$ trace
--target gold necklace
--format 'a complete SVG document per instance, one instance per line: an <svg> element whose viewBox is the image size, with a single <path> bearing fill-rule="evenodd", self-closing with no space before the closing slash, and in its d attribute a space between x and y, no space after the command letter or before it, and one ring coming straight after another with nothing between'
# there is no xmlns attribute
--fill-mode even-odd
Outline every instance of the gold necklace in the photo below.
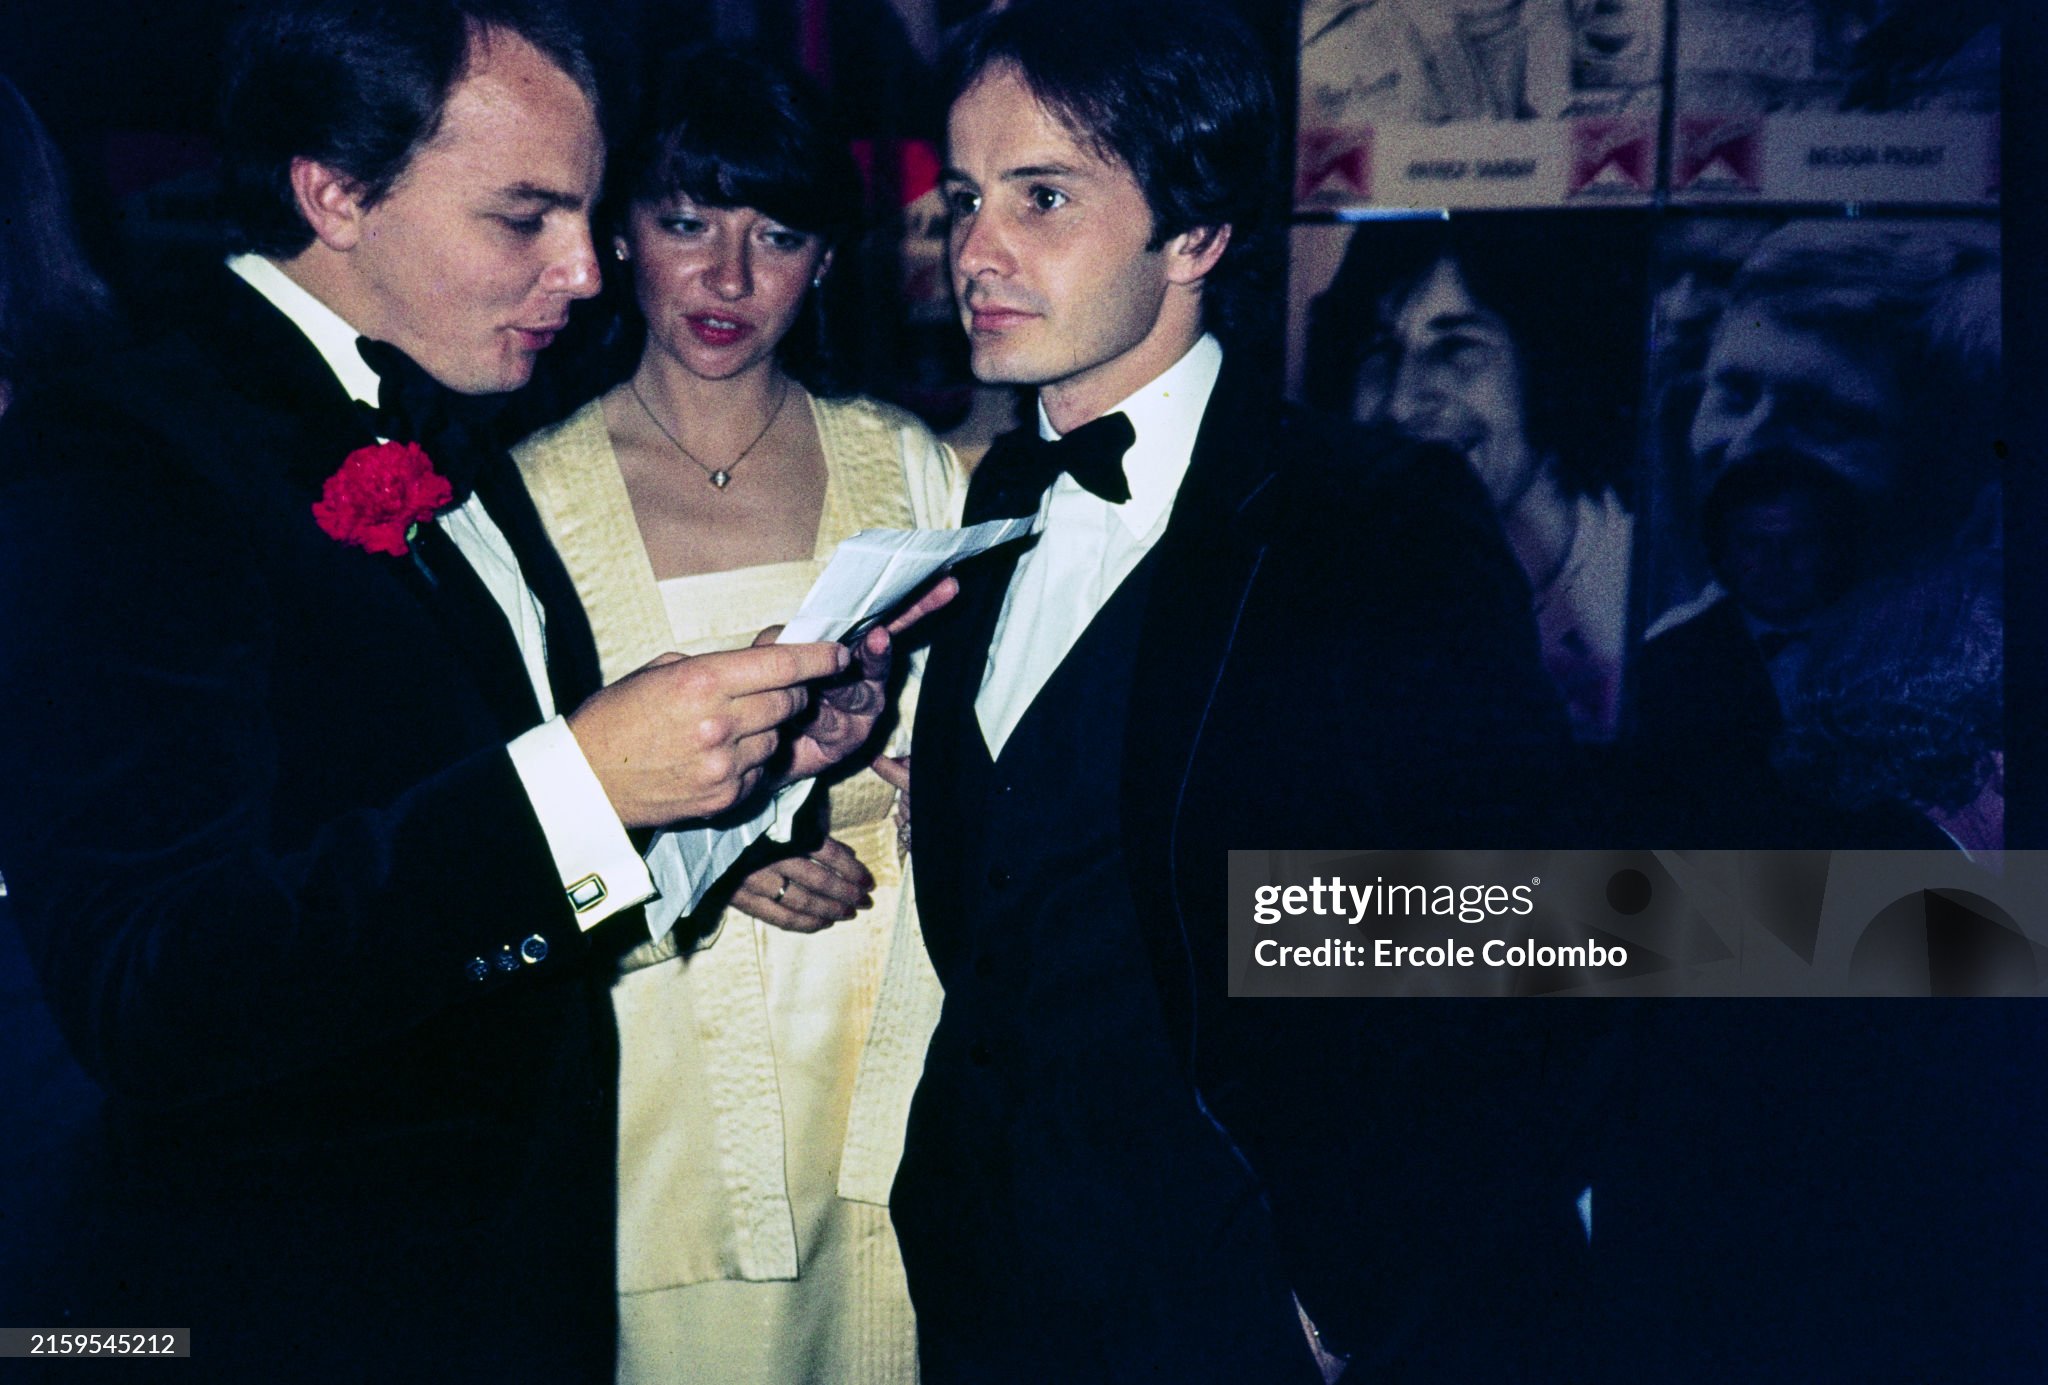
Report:
<svg viewBox="0 0 2048 1385"><path fill-rule="evenodd" d="M707 465L686 447L655 414L637 387L637 380L628 379L629 389L651 422L679 452L705 472L709 483L720 492L731 482L733 471L758 445L779 417L790 391L790 379L785 375L777 404L760 430L728 465L715 469Z"/></svg>

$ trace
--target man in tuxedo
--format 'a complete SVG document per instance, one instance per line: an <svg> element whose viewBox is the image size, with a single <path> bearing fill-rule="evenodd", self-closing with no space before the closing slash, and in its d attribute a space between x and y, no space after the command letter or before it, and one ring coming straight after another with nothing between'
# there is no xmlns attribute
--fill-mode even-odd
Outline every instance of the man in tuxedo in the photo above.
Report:
<svg viewBox="0 0 2048 1385"><path fill-rule="evenodd" d="M836 645L794 645L658 663L604 690L576 596L491 429L489 399L526 383L538 355L599 280L586 220L603 166L599 90L582 37L547 0L430 0L370 8L316 0L257 16L232 43L225 178L237 256L163 329L17 401L0 436L0 597L10 653L0 674L0 864L46 993L80 1059L110 1093L104 1217L83 1229L93 1276L78 1326L189 1326L208 1379L610 1379L615 1041L604 991L607 955L675 919L776 812L762 779L811 775L864 742L878 711L888 637L871 639L801 732L781 730L851 657ZM411 486L422 501L378 530L367 510ZM675 825L643 859L628 830ZM384 465L351 499L331 478Z"/></svg>
<svg viewBox="0 0 2048 1385"><path fill-rule="evenodd" d="M1229 340L1257 265L1278 141L1257 42L1229 15L1201 7L1021 0L966 32L955 61L945 180L953 280L980 380L1038 387L1037 424L1003 438L975 474L967 519L1037 513L1038 542L963 565L962 593L934 641L916 731L918 896L929 949L946 991L893 1197L929 1381L1317 1381L1347 1353L1398 1342L1420 1285L1452 1262L1500 1264L1529 1239L1569 1234L1573 1187L1542 1206L1460 1173L1510 1162L1413 1104L1455 1065L1418 1069L1408 1057L1456 1033L1441 1011L1226 999L1225 853L1306 844L1527 846L1565 735L1536 652L1528 595L1476 480L1455 454L1282 407L1255 351ZM1536 1048L1506 1042L1490 1061L1507 1104ZM1522 1163L1554 1175L1534 1141Z"/></svg>

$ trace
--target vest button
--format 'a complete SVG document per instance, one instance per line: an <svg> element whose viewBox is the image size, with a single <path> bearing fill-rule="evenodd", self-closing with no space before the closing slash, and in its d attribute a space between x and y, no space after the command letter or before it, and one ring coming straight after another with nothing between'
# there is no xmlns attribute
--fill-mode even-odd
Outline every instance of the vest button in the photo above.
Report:
<svg viewBox="0 0 2048 1385"><path fill-rule="evenodd" d="M1007 889L1012 883L1014 877L1008 869L998 865L990 868L987 877L988 884L991 888L999 890Z"/></svg>

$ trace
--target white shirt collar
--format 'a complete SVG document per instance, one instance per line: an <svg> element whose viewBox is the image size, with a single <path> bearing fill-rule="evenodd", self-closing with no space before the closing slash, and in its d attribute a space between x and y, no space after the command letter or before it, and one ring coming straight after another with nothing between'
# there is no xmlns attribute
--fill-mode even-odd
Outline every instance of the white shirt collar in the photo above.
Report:
<svg viewBox="0 0 2048 1385"><path fill-rule="evenodd" d="M360 333L317 297L285 273L274 261L256 254L240 254L230 257L225 266L252 287L293 323L318 351L353 399L374 407L378 403L380 382L376 372L363 360L356 347Z"/></svg>
<svg viewBox="0 0 2048 1385"><path fill-rule="evenodd" d="M1223 361L1222 348L1213 335L1204 334L1172 367L1103 413L1123 412L1133 425L1135 440L1125 459L1125 472L1132 498L1123 504L1108 507L1135 536L1150 534L1172 505L1189 464L1199 428ZM1041 402L1038 408L1039 436L1050 441L1058 437ZM1062 474L1055 487L1077 487L1072 478Z"/></svg>

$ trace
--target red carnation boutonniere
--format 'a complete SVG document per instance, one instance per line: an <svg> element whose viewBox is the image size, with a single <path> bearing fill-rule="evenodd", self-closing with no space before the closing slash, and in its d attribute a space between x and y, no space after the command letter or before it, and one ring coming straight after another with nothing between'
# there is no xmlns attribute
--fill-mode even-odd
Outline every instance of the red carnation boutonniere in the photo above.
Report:
<svg viewBox="0 0 2048 1385"><path fill-rule="evenodd" d="M354 450L324 483L322 498L311 507L320 528L330 537L381 555L406 556L420 522L430 520L454 499L450 481L435 471L428 455L415 443L384 442Z"/></svg>

